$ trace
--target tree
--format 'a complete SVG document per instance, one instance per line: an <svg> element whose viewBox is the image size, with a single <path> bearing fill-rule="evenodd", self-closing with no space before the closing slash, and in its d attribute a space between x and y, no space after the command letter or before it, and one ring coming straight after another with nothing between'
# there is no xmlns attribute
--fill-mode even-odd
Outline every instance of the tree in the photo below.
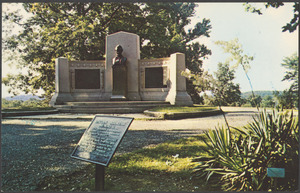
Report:
<svg viewBox="0 0 300 193"><path fill-rule="evenodd" d="M298 57L296 53L289 57L284 57L283 62L281 65L287 69L287 70L284 77L281 81L288 81L292 82L290 88L285 90L281 93L277 91L274 94L276 98L278 101L278 106L282 108L282 109L285 108L290 109L296 107L298 107L299 103L298 84L298 67L299 63L298 61Z"/></svg>
<svg viewBox="0 0 300 193"><path fill-rule="evenodd" d="M295 31L299 25L299 2L294 2L294 6L293 4L294 10L293 9L294 14L293 17L290 21L290 22L286 24L286 25L282 27L282 31L285 32L285 31L289 31L290 33ZM258 13L256 14L262 15L261 9L259 9L247 3L244 4L246 12ZM284 4L284 3L280 1L275 1L277 2L271 1L264 4L266 8L272 7L274 8L278 8L285 5Z"/></svg>
<svg viewBox="0 0 300 193"><path fill-rule="evenodd" d="M276 99L277 103L276 108L279 109L283 110L284 109L291 109L295 107L295 103L299 104L298 103L298 101L295 101L296 96L291 92L287 91L289 90L285 90L281 92L281 93L277 91L274 92L274 95Z"/></svg>
<svg viewBox="0 0 300 193"><path fill-rule="evenodd" d="M287 70L283 79L281 80L283 81L287 81L292 82L292 83L289 89L292 92L297 93L298 91L298 75L299 71L298 64L299 66L298 57L296 53L295 52L292 56L288 57L286 57L283 59L283 63L281 65L287 69Z"/></svg>
<svg viewBox="0 0 300 193"><path fill-rule="evenodd" d="M248 75L248 71L250 68L250 62L254 60L254 58L253 56L249 56L246 54L244 54L244 51L241 44L239 42L237 38L233 39L235 40L227 41L216 41L215 44L220 45L222 49L223 49L225 53L229 53L230 55L230 57L225 61L228 62L234 62L236 63L232 65L232 68L235 69L239 67L240 66L242 67L248 80L249 84L251 88L252 96L252 98L256 99L254 92L252 84L249 76ZM256 104L256 106L259 111L259 104ZM253 101L256 102L256 100Z"/></svg>
<svg viewBox="0 0 300 193"><path fill-rule="evenodd" d="M232 66L233 69L235 69L239 67L240 66L242 67L249 81L250 86L252 87L250 79L247 73L250 68L250 67L249 63L254 60L254 57L252 56L248 56L247 54L243 54L244 52L242 46L237 38L234 39L230 41L216 41L215 44L221 46L221 47L225 53L229 53L230 54L230 58L229 56L226 61L227 63L234 62L235 62Z"/></svg>
<svg viewBox="0 0 300 193"><path fill-rule="evenodd" d="M248 100L252 107L257 107L258 106L259 108L262 101L262 97L258 95L253 95L255 96L252 95L248 97Z"/></svg>
<svg viewBox="0 0 300 193"><path fill-rule="evenodd" d="M198 73L192 73L190 70L186 70L186 71L182 73L182 75L188 78L187 90L190 90L190 94L192 98L194 103L200 104L200 103L204 104L204 102L205 102L203 97L200 97L200 93L202 92L209 91L212 89L212 83L211 83L213 78L211 74L210 75L207 71L203 71Z"/></svg>
<svg viewBox="0 0 300 193"><path fill-rule="evenodd" d="M262 99L262 103L261 101L263 107L274 107L275 106L275 102L272 96L268 95L266 96Z"/></svg>
<svg viewBox="0 0 300 193"><path fill-rule="evenodd" d="M196 73L201 74L202 63L202 59L212 53L205 46L192 41L202 36L209 36L211 27L209 20L205 19L197 23L193 29L185 30L186 26L190 23L190 18L194 13L195 3L118 3L92 2L88 3L78 2L66 2L62 3L24 3L22 7L33 16L22 22L22 17L16 13L5 13L3 18L4 22L12 21L22 27L23 31L16 35L12 35L5 39L4 44L5 49L19 52L23 61L17 68L27 68L27 74L9 75L4 79L3 83L11 88L12 93L17 94L20 90L26 93L34 93L40 88L45 91L45 98L46 96L49 100L54 92L55 71L54 66L55 57L65 57L71 60L99 60L105 58L105 37L110 34L120 31L125 31L138 34L141 39L141 57L146 58L167 57L171 54L177 52L182 52L186 54L186 60L187 68Z"/></svg>
<svg viewBox="0 0 300 193"><path fill-rule="evenodd" d="M202 68L203 63L203 59L207 58L207 55L211 55L211 51L205 45L197 43L192 41L196 39L201 36L209 37L210 29L211 29L210 20L206 19L203 19L202 22L198 22L193 29L184 30L186 26L191 21L188 19L181 19L193 15L195 5L191 3L175 3L177 4L154 3L150 4L155 7L163 5L164 10L170 10L172 7L171 13L174 15L164 23L158 24L159 19L157 14L153 10L153 21L155 22L155 26L149 28L148 34L151 34L153 41L151 41L145 46L142 49L146 50L147 55L146 58L157 57L164 57L168 56L173 53L178 52L185 53L186 57L186 64L188 69L188 73L182 73L188 77L197 77L198 81L202 77L202 82L206 81L207 75ZM195 79L188 79L187 84L187 93L191 96L194 103L200 103L202 100L198 94L199 90L199 86L194 85ZM164 35L162 32L156 25L160 25L163 27L169 26L167 31ZM173 22L175 17L175 23ZM157 44L153 44L154 41Z"/></svg>
<svg viewBox="0 0 300 193"><path fill-rule="evenodd" d="M211 98L211 100L212 104L216 105L221 106L233 105L237 103L241 100L241 93L239 85L234 83L233 80L235 78L234 74L235 72L234 70L230 70L228 62L224 64L220 63L219 62L217 72L215 73L216 79L212 80L212 92L214 97Z"/></svg>

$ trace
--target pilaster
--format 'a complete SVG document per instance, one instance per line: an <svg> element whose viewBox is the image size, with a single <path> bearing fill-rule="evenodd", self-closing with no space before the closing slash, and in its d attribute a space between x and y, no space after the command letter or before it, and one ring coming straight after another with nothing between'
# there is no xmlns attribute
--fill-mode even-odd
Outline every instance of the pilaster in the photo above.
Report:
<svg viewBox="0 0 300 193"><path fill-rule="evenodd" d="M186 78L181 74L185 69L185 55L182 53L175 53L170 56L170 66L169 64L170 70L170 87L169 92L165 100L169 102L173 105L184 106L189 106L193 105L192 99L191 98L186 91Z"/></svg>

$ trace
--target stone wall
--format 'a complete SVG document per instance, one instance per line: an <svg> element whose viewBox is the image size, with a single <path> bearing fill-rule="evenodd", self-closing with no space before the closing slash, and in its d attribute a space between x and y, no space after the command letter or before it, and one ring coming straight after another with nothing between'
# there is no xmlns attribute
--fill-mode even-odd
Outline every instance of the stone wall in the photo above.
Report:
<svg viewBox="0 0 300 193"><path fill-rule="evenodd" d="M112 84L105 82L109 80L104 77L108 75L105 66L105 60L91 61L69 61L65 58L58 58L56 61L56 92L50 103L52 106L62 104L69 101L109 101L112 90L106 90L105 85ZM154 59L142 59L138 60L138 81L133 84L138 84L138 92L141 98L138 100L147 101L166 101L176 105L193 105L190 96L186 93L185 82L185 78L180 74L185 68L185 63L184 54L179 53L171 54L171 57Z"/></svg>
<svg viewBox="0 0 300 193"><path fill-rule="evenodd" d="M79 101L109 101L112 96L113 83L112 72L112 61L115 56L114 48L119 44L124 48L123 56L127 58L127 70L128 100L135 101L164 101L169 102L173 105L193 105L191 98L186 91L186 79L180 73L185 70L185 55L181 53L173 53L169 58L146 59L140 59L140 41L138 35L126 32L120 32L106 36L106 60L100 61L69 61L65 58L56 58L56 81L55 94L50 101L50 105L60 105L66 102Z"/></svg>
<svg viewBox="0 0 300 193"><path fill-rule="evenodd" d="M93 101L106 100L103 96L104 90L104 85L105 79L104 81L105 73L105 61L103 60L100 60L96 61L69 61L70 91L74 101ZM92 74L94 74L98 75L93 80L93 82L88 81L89 78L93 78ZM89 85L97 85L93 87ZM85 77L86 75L87 73L87 77ZM86 86L86 88L83 87Z"/></svg>
<svg viewBox="0 0 300 193"><path fill-rule="evenodd" d="M157 59L147 59L139 60L139 85L140 93L142 100L157 101L165 101L170 88L170 82L169 78L170 76L169 72L170 58L161 58ZM155 86L149 86L146 84L147 78L149 79L146 75L150 74L151 77L151 70L155 72L156 68L159 71L160 67L162 70L162 75L161 73L162 81L162 85ZM160 73L161 72L156 72L156 73Z"/></svg>

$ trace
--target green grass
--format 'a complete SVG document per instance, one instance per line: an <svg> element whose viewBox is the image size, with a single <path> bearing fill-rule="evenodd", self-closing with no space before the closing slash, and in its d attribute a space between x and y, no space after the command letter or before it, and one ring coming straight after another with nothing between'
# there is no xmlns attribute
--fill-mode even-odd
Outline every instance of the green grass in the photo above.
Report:
<svg viewBox="0 0 300 193"><path fill-rule="evenodd" d="M26 107L20 106L22 107L9 108L5 109L7 108L3 108L2 111L3 112L13 112L28 111L34 111L49 110L53 110L56 108L50 107Z"/></svg>
<svg viewBox="0 0 300 193"><path fill-rule="evenodd" d="M113 158L109 166L105 168L105 191L189 191L187 192L196 191L221 190L217 187L213 187L211 184L206 184L203 180L192 177L192 170L195 164L191 162L192 158L205 154L204 150L205 146L203 139L204 135L199 135L201 136L185 138L160 144L154 147L145 148L129 153L113 157ZM94 186L95 164L90 164L82 169L66 175L58 176L53 176L45 178L39 185L37 191L94 191Z"/></svg>
<svg viewBox="0 0 300 193"><path fill-rule="evenodd" d="M25 101L16 100L12 100L10 101L2 98L2 109L0 109L4 112L23 111L30 111L49 110L53 110L54 108L49 106L48 102L45 100L41 100L33 99Z"/></svg>
<svg viewBox="0 0 300 193"><path fill-rule="evenodd" d="M199 105L195 105L191 107L185 106L180 106L164 107L157 107L149 110L152 111L159 112L172 113L189 112L198 112L212 110L216 110L217 108L218 107L204 106Z"/></svg>

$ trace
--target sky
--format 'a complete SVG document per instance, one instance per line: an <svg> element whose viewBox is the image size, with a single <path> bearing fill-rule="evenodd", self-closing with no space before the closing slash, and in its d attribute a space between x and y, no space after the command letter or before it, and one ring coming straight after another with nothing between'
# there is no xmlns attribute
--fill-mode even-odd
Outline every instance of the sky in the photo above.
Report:
<svg viewBox="0 0 300 193"><path fill-rule="evenodd" d="M246 12L243 3L198 3L196 10L195 15L191 20L191 27L204 18L210 19L212 27L209 39L203 36L197 40L212 50L212 55L208 59L204 60L203 68L212 74L216 72L218 63L224 62L229 55L224 53L221 47L213 43L216 41L229 41L237 38L242 45L245 54L254 56L254 60L250 63L251 68L248 73L254 90L276 90L280 91L289 88L290 83L286 81L282 82L286 69L280 65L284 58L290 56L294 53L298 53L299 44L298 35L298 29L292 33L286 32L282 32L282 27L292 19L293 15L293 3L287 3L278 9L272 8L265 9L262 3L252 3L250 4L262 9L263 15L259 15L254 13ZM242 92L251 91L251 88L243 70L239 67L236 71L236 77L234 81L239 84ZM16 69L12 66L9 66L2 61L2 77ZM12 96L7 91L7 89L2 83L2 97Z"/></svg>
<svg viewBox="0 0 300 193"><path fill-rule="evenodd" d="M212 54L208 60L204 60L203 68L212 74L216 72L218 63L225 61L230 55L224 53L221 47L213 43L216 41L229 41L238 38L239 42L243 45L244 54L254 56L254 60L250 64L251 67L248 73L254 90L283 90L289 88L291 83L282 80L285 73L285 68L281 66L284 58L290 56L294 53L298 53L299 44L298 35L298 29L292 33L286 32L282 32L282 27L292 19L293 15L293 3L287 3L282 7L277 8L279 9L271 8L265 9L263 3L250 3L258 8L262 8L263 15L259 15L254 13L246 12L243 3L199 3L196 9L195 17L192 20L192 25L202 20L203 18L210 19L212 27L209 38L200 38L198 42L205 44L208 48L212 50ZM243 70L240 66L236 71L236 78L234 81L240 85L242 92L252 91L250 85Z"/></svg>

